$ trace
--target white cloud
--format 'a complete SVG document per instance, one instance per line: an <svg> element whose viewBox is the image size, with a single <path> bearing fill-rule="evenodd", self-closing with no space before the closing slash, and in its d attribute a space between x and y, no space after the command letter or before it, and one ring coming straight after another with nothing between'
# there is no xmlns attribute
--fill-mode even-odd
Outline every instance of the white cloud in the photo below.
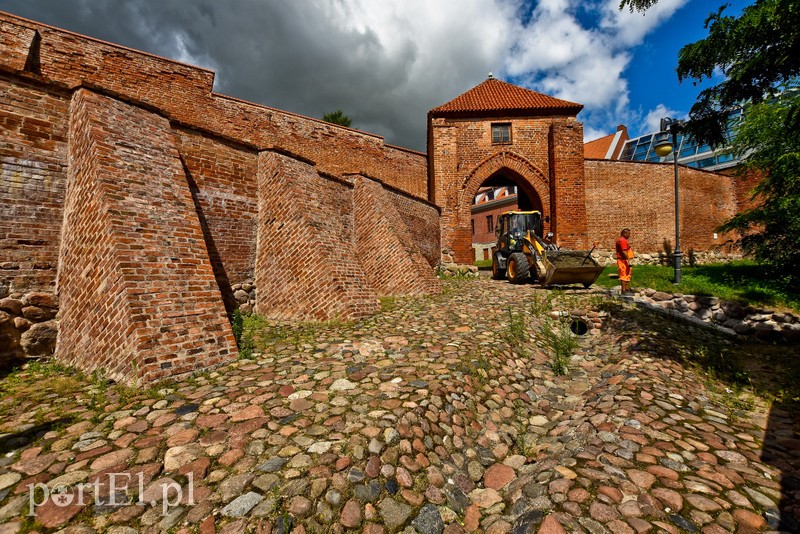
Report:
<svg viewBox="0 0 800 534"><path fill-rule="evenodd" d="M646 113L641 122L640 128L642 129L642 132L650 132L659 131L660 127L660 122L662 118L672 118L682 120L687 118L687 114L670 109L663 104L658 104L655 108Z"/></svg>
<svg viewBox="0 0 800 534"><path fill-rule="evenodd" d="M660 0L644 13L632 12L628 9L618 10L619 0L605 0L602 10L602 19L600 27L614 36L620 46L628 47L641 44L646 35L672 16L675 12L686 4L690 0Z"/></svg>

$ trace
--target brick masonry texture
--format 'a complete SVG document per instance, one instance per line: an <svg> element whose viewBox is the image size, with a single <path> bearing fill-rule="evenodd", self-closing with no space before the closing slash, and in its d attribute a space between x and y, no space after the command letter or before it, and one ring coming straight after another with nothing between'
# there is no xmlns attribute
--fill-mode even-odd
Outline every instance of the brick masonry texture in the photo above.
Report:
<svg viewBox="0 0 800 534"><path fill-rule="evenodd" d="M338 319L351 320L376 312L379 308L377 294L370 284L358 259L354 236L353 187L351 183L320 175L312 165L283 154L266 151L259 154L258 175L258 229L255 277L257 292L256 310L263 315L280 319L325 320Z"/></svg>
<svg viewBox="0 0 800 534"><path fill-rule="evenodd" d="M356 247L366 278L379 295L428 294L441 292L441 286L430 265L415 244L414 240L390 196L380 184L365 177L355 177L354 205L356 226Z"/></svg>
<svg viewBox="0 0 800 534"><path fill-rule="evenodd" d="M553 230L560 245L572 248L584 248L588 243L583 158L583 126L573 117L551 117L500 117L489 119L472 119L436 117L429 118L429 190L435 203L441 208L441 244L443 257L461 263L472 263L474 256L471 245L471 206L474 196L483 183L500 173L509 178L529 197L533 207L552 219L544 231ZM491 127L492 123L511 123L511 143L492 144Z"/></svg>
<svg viewBox="0 0 800 534"><path fill-rule="evenodd" d="M235 306L231 287L253 278L255 259L255 240L258 204L255 192L256 186L257 155L254 151L227 143L195 131L180 128L175 130L175 136L202 226L212 265L229 313Z"/></svg>
<svg viewBox="0 0 800 534"><path fill-rule="evenodd" d="M439 210L434 204L421 202L407 194L386 186L385 189L394 204L396 209L405 225L407 230L411 233L413 242L431 267L436 267L440 262L441 253L440 242Z"/></svg>
<svg viewBox="0 0 800 534"><path fill-rule="evenodd" d="M29 54L34 29L40 35L38 56L40 66L36 76L52 85L69 89L84 85L146 108L156 109L171 121L260 149L277 149L293 153L316 163L321 172L337 175L347 172L361 172L420 198L426 198L426 158L423 154L385 144L381 137L268 107L247 102L212 92L214 73L205 69L183 64L0 13L0 31L3 35L4 54L0 58L0 67L17 72Z"/></svg>
<svg viewBox="0 0 800 534"><path fill-rule="evenodd" d="M16 80L0 74L0 128L2 135L0 146L0 283L10 292L53 291L57 266L66 173L68 95L43 90L39 85Z"/></svg>
<svg viewBox="0 0 800 534"><path fill-rule="evenodd" d="M216 282L191 193L168 121L158 115L86 90L78 90L73 97L70 119L69 183L65 205L65 220L58 280L60 299L60 331L56 357L89 370L102 369L112 378L126 382L149 381L216 365L237 357L235 342Z"/></svg>
<svg viewBox="0 0 800 534"><path fill-rule="evenodd" d="M590 239L600 241L599 249L612 249L622 227L631 227L633 248L645 252L664 250L664 240L673 248L675 243L674 194L674 169L672 165L598 160L586 160L586 203L590 207L588 221ZM736 193L733 182L725 175L679 166L681 238L681 248L685 253L690 249L704 251L725 245L731 237L720 234L714 239L716 228L735 213Z"/></svg>

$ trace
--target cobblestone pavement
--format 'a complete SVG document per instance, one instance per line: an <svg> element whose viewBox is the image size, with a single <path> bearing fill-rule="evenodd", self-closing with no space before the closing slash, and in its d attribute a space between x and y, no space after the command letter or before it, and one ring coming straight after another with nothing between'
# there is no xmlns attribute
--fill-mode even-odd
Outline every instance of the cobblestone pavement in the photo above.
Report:
<svg viewBox="0 0 800 534"><path fill-rule="evenodd" d="M790 415L779 407L741 397L680 362L681 352L715 350L726 343L711 333L654 317L593 292L560 293L484 279L447 281L445 295L426 298L384 300L384 312L355 324L296 325L270 328L253 359L151 389L131 390L49 365L35 365L0 378L0 533L39 531L134 533L138 532L251 532L593 533L798 531L800 443ZM565 377L553 374L552 347L544 335L546 319L562 310L603 324L580 337Z"/></svg>

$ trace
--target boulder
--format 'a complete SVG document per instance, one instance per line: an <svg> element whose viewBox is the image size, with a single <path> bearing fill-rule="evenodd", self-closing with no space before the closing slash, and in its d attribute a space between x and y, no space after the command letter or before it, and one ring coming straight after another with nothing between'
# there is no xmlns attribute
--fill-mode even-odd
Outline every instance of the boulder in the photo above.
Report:
<svg viewBox="0 0 800 534"><path fill-rule="evenodd" d="M0 364L4 364L12 360L22 356L20 346L20 332L15 326L13 321L8 313L0 311Z"/></svg>
<svg viewBox="0 0 800 534"><path fill-rule="evenodd" d="M58 302L57 297L55 294L47 292L32 292L24 296L22 300L25 305L54 309L58 307Z"/></svg>
<svg viewBox="0 0 800 534"><path fill-rule="evenodd" d="M743 319L747 314L747 313L744 307L738 303L734 302L722 302L721 307L726 316L732 319Z"/></svg>
<svg viewBox="0 0 800 534"><path fill-rule="evenodd" d="M36 306L26 306L22 308L22 315L27 319L33 322L42 322L54 318L56 314L55 310L50 308L43 308Z"/></svg>
<svg viewBox="0 0 800 534"><path fill-rule="evenodd" d="M26 356L50 356L54 353L58 330L57 324L55 320L33 324L27 331L23 333L20 339L20 344Z"/></svg>
<svg viewBox="0 0 800 534"><path fill-rule="evenodd" d="M0 299L0 311L5 311L10 313L14 315L21 315L22 313L23 304L20 300L8 297L6 298Z"/></svg>

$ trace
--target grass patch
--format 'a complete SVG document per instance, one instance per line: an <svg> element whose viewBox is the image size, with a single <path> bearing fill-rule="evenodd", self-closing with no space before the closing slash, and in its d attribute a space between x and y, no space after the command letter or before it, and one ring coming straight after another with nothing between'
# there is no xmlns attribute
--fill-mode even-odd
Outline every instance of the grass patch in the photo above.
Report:
<svg viewBox="0 0 800 534"><path fill-rule="evenodd" d="M392 311L398 307L397 297L393 296L382 296L384 297L379 297L380 305L382 312L387 312Z"/></svg>
<svg viewBox="0 0 800 534"><path fill-rule="evenodd" d="M332 335L332 332L351 326L352 322L336 319L318 322L278 323L257 314L243 314L234 316L233 325L241 359L253 359L257 353L263 353L274 344L283 344L298 348L306 344L315 345L318 338ZM391 301L387 301L385 305L392 306L396 305Z"/></svg>
<svg viewBox="0 0 800 534"><path fill-rule="evenodd" d="M780 277L771 275L769 269L749 260L739 260L734 262L691 266L687 264L682 266L682 279L680 284L673 284L674 270L672 266L654 265L634 265L631 286L636 287L646 287L670 293L678 292L686 294L703 295L712 295L725 300L737 301L757 306L780 307L800 311L800 291L785 284ZM616 265L606 267L596 282L599 286L612 287L619 285L618 280L609 278L608 274L616 274Z"/></svg>
<svg viewBox="0 0 800 534"><path fill-rule="evenodd" d="M476 266L481 270L491 270L492 266L492 260L490 259L488 260L476 260L474 263L475 267Z"/></svg>

